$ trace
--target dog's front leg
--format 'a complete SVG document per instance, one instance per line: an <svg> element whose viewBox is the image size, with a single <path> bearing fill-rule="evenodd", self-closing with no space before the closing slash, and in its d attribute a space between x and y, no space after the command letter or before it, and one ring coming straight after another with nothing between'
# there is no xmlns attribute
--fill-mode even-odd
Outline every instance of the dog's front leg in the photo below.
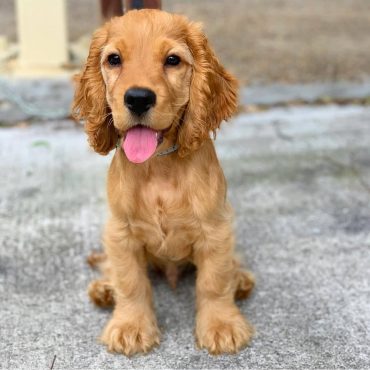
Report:
<svg viewBox="0 0 370 370"><path fill-rule="evenodd" d="M151 286L147 274L147 266L144 249L144 245L132 235L128 227L124 227L117 221L111 220L107 226L104 239L104 243L107 255L112 267L112 281L114 292L114 299L116 303L113 314L113 316L104 329L101 339L107 346L109 351L119 352L128 356L140 352L147 352L155 345L159 344L159 332L153 307Z"/></svg>
<svg viewBox="0 0 370 370"><path fill-rule="evenodd" d="M236 271L233 259L233 235L229 225L223 224L208 228L209 232L194 245L194 262L197 267L197 279L196 283L197 305L196 330L197 343L200 348L205 348L213 354L226 353L234 353L240 349L249 342L253 331L251 326L243 316L234 301Z"/></svg>

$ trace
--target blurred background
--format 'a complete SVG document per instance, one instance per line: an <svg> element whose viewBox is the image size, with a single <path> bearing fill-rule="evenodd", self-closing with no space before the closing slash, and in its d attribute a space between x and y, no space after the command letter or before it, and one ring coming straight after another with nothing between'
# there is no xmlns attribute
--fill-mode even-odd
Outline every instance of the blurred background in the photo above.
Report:
<svg viewBox="0 0 370 370"><path fill-rule="evenodd" d="M85 263L92 250L101 250L101 231L108 215L105 184L106 173L114 151L105 157L94 154L89 147L81 124L70 119L70 108L73 95L72 76L80 70L86 58L92 32L113 14L119 14L124 8L141 5L157 6L160 0L30 0L0 0L0 349L0 363L5 368L111 369L124 368L295 368L370 368L370 289L369 285L370 231L370 0L162 0L162 9L186 15L193 20L201 22L221 62L238 77L241 86L239 110L228 124L223 124L215 144L228 184L228 196L235 210L236 248L241 258L255 274L257 282L255 293L240 306L258 332L250 346L236 355L213 357L196 349L193 336L195 296L193 275L186 275L175 292L170 291L164 280L153 274L156 310L163 334L161 346L152 353L130 359L109 354L96 340L110 312L98 310L88 302L86 287L96 274Z"/></svg>
<svg viewBox="0 0 370 370"><path fill-rule="evenodd" d="M162 0L162 8L167 11L182 13L194 20L203 22L207 33L220 58L238 77L242 83L269 83L273 82L294 83L325 81L361 80L370 75L370 37L370 2L366 0L314 0L306 1L300 0L201 0ZM100 24L102 20L99 0L65 0L66 13L64 19L69 51L76 49L76 43L84 47L91 34ZM17 32L17 14L14 0L0 0L0 32L2 52L6 50L5 44L13 44L19 40ZM33 15L38 12L42 18L43 9L38 9L36 0L31 6ZM48 37L47 30L43 24L44 37ZM76 61L69 58L68 63Z"/></svg>

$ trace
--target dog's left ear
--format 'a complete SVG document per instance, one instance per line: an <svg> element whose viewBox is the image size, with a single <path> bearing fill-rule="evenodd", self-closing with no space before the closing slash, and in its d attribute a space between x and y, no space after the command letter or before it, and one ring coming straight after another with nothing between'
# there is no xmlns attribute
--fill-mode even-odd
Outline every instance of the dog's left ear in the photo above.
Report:
<svg viewBox="0 0 370 370"><path fill-rule="evenodd" d="M178 134L179 154L182 157L195 150L201 145L204 140L210 137L210 131L215 135L222 121L230 118L237 108L237 102L238 84L236 79L221 65L210 46L207 39L202 30L200 25L196 23L191 23L188 28L187 43L192 53L194 62L193 67L192 78L190 86L190 95L183 122Z"/></svg>
<svg viewBox="0 0 370 370"><path fill-rule="evenodd" d="M85 120L85 132L87 133L90 146L98 153L104 155L108 154L110 150L114 149L118 139L117 133L114 127L110 108L106 100L106 89L101 70L100 57L101 59L101 50L107 38L107 33L104 26L94 33L90 47L89 54L86 63L82 72L74 78L76 86L72 110L73 116L79 120Z"/></svg>

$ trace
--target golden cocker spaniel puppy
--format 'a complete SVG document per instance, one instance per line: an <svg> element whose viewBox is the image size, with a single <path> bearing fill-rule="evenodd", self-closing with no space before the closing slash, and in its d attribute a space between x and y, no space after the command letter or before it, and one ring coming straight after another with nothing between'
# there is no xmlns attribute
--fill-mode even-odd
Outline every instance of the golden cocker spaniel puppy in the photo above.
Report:
<svg viewBox="0 0 370 370"><path fill-rule="evenodd" d="M211 353L235 352L248 343L253 330L234 302L234 298L246 298L254 284L252 275L241 269L234 255L233 212L226 198L226 183L209 133L215 134L222 121L230 117L237 108L237 82L218 61L199 25L188 21L185 17L156 10L139 10L113 19L94 33L85 68L77 77L73 111L76 117L84 120L89 143L96 152L104 155L116 149L108 174L108 194L111 216L106 226L103 238L105 253L90 256L90 264L99 265L104 277L89 284L89 296L99 306L114 305L113 315L104 330L101 338L109 350L129 355L139 352L146 352L159 343L160 335L154 311L151 285L147 273L147 265L152 264L163 271L174 287L181 267L189 262L196 266L196 339L199 347L208 349Z"/></svg>

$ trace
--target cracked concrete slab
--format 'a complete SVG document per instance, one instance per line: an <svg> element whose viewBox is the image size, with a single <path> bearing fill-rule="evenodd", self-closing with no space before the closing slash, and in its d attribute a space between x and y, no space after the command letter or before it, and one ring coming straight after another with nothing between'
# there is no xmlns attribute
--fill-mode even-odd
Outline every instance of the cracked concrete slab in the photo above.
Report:
<svg viewBox="0 0 370 370"><path fill-rule="evenodd" d="M149 354L128 359L123 356L109 354L96 340L110 313L96 308L88 301L85 289L95 273L88 268L85 259L92 250L100 247L100 233L107 214L105 191L106 172L110 157L102 157L91 152L81 129L66 121L0 129L0 297L0 363L3 368L49 368L55 356L54 369L173 368L208 368L227 369L250 368L370 368L370 277L369 273L370 241L370 129L370 108L355 106L340 107L327 106L274 109L263 113L238 116L221 129L216 144L229 185L229 196L236 213L237 249L257 278L257 287L251 298L239 305L256 328L257 334L250 346L235 355L213 357L195 348L193 333L194 321L194 273L186 275L174 293L159 276L152 275L157 316L162 332L162 345Z"/></svg>

